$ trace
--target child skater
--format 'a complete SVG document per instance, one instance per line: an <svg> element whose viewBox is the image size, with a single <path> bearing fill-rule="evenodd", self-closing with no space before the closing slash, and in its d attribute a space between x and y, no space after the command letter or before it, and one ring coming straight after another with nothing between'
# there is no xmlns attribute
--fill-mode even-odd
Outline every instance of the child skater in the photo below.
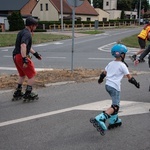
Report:
<svg viewBox="0 0 150 150"><path fill-rule="evenodd" d="M104 131L107 130L105 123L106 120L109 119L109 124L108 129L110 129L114 127L120 126L122 123L121 124L121 119L118 118L118 113L120 105L120 91L121 81L125 74L126 77L127 75L128 81L132 84L133 84L138 88L140 88L140 84L136 81L134 77L132 77L125 63L124 62L126 52L128 51L126 46L121 44L117 44L112 47L111 52L112 56L116 57L115 58L115 60L111 61L105 68L105 69L100 75L98 82L100 84L102 83L104 78L106 77L106 82L105 86L106 90L109 94L112 100L112 105L105 111L95 117L90 119L90 122L93 123L94 127L96 127L99 132L103 135L105 134Z"/></svg>

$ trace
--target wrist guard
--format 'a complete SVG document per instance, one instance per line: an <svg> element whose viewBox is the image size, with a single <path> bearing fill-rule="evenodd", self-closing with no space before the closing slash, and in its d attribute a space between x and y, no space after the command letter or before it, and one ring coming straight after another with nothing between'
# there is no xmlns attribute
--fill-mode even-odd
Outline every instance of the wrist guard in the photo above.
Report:
<svg viewBox="0 0 150 150"><path fill-rule="evenodd" d="M131 84L133 84L138 88L140 88L140 83L136 81L134 77L132 77L132 78L128 80Z"/></svg>
<svg viewBox="0 0 150 150"><path fill-rule="evenodd" d="M99 76L98 82L99 84L103 82L103 80L106 76L106 75L103 71L100 75L100 78Z"/></svg>
<svg viewBox="0 0 150 150"><path fill-rule="evenodd" d="M41 55L39 54L37 53L39 52L35 52L33 55L38 59L41 59Z"/></svg>
<svg viewBox="0 0 150 150"><path fill-rule="evenodd" d="M28 58L26 57L21 58L23 59L23 64L26 63L24 64L28 64Z"/></svg>

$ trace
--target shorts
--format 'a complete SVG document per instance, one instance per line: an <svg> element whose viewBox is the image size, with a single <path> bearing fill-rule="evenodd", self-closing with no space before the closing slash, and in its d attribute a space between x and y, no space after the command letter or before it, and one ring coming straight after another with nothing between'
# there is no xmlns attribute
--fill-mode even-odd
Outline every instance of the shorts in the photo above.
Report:
<svg viewBox="0 0 150 150"><path fill-rule="evenodd" d="M33 62L28 58L26 59L28 59L28 63L26 68L23 67L23 62L21 54L18 54L14 56L14 62L17 69L20 77L22 77L26 76L30 79L36 75L36 73Z"/></svg>
<svg viewBox="0 0 150 150"><path fill-rule="evenodd" d="M118 91L114 88L108 85L105 85L106 91L108 92L112 99L112 105L116 105L119 106L120 104L120 91Z"/></svg>
<svg viewBox="0 0 150 150"><path fill-rule="evenodd" d="M146 47L146 40L142 39L143 38L138 37L138 42L140 46L141 49L145 49Z"/></svg>

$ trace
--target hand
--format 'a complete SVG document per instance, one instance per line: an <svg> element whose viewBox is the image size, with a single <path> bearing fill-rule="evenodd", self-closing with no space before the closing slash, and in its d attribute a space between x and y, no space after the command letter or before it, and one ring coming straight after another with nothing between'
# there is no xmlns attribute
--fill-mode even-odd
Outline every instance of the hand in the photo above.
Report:
<svg viewBox="0 0 150 150"><path fill-rule="evenodd" d="M26 57L21 58L23 59L23 68L26 68L28 65L28 58Z"/></svg>
<svg viewBox="0 0 150 150"><path fill-rule="evenodd" d="M23 68L27 68L28 65L25 63L23 64Z"/></svg>
<svg viewBox="0 0 150 150"><path fill-rule="evenodd" d="M136 66L139 64L139 60L135 60L134 63L135 67Z"/></svg>
<svg viewBox="0 0 150 150"><path fill-rule="evenodd" d="M37 53L39 52L35 52L33 55L38 59L41 60L42 58L40 54Z"/></svg>

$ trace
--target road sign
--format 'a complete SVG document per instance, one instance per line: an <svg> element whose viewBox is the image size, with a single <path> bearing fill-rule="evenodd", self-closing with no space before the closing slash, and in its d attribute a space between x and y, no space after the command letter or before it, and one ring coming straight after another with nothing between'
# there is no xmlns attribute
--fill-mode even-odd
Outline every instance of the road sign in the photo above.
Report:
<svg viewBox="0 0 150 150"><path fill-rule="evenodd" d="M84 0L67 0L67 2L70 6L75 7L77 7L83 4Z"/></svg>

